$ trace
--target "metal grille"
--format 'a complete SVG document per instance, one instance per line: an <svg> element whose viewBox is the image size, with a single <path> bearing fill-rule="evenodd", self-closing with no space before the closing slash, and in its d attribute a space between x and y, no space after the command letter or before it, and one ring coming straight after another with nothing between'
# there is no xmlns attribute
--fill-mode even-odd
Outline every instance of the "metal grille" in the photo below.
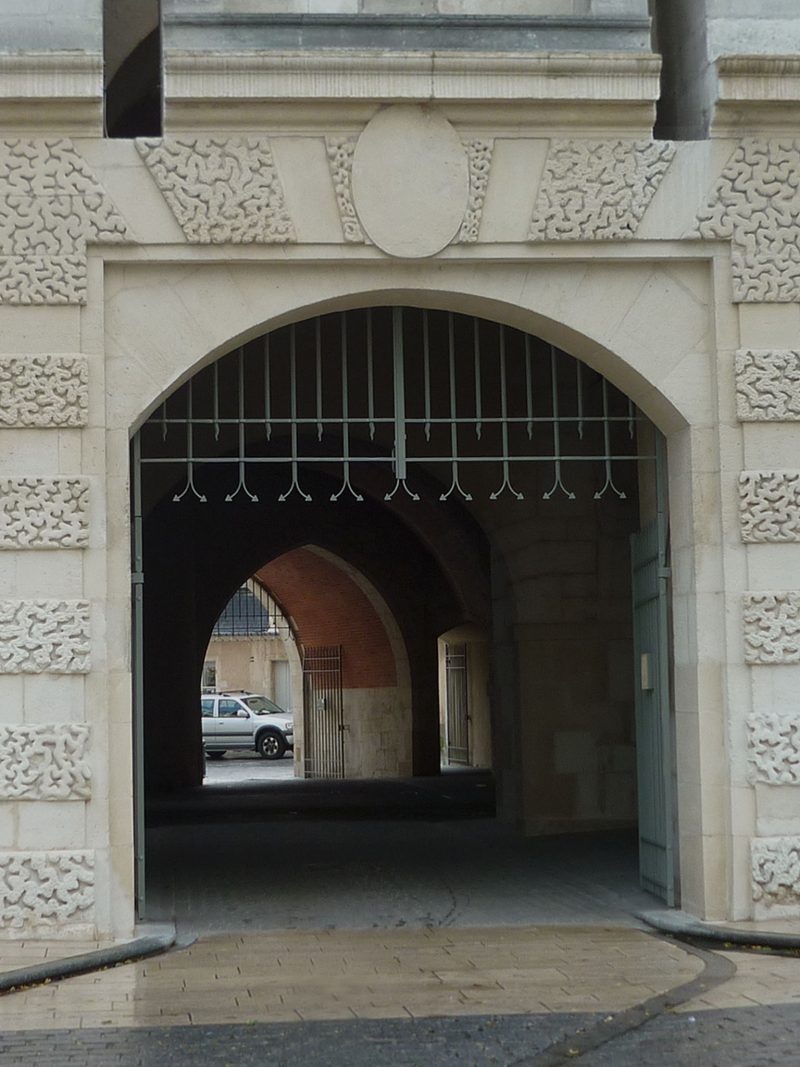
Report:
<svg viewBox="0 0 800 1067"><path fill-rule="evenodd" d="M237 590L219 616L212 632L213 637L277 636L288 627L276 602L265 589L253 580L249 580Z"/></svg>
<svg viewBox="0 0 800 1067"><path fill-rule="evenodd" d="M312 498L303 476L304 465L326 470L335 478L329 500L362 499L357 474L365 465L381 472L387 501L400 492L418 500L422 482L414 477L414 464L423 465L441 483L440 499L472 499L471 475L476 464L493 465L489 498L523 499L532 489L548 500L555 495L576 496L566 468L575 463L590 464L596 472L594 497L625 496L621 467L647 457L636 453L635 424L642 418L629 399L584 364L536 338L503 325L463 315L412 308L375 308L332 314L279 329L227 355L194 376L157 410L140 430L142 463L175 467L173 500L208 500L203 468L221 463L232 472L225 500L259 500L259 466L282 463L287 473L278 501ZM533 465L542 465L545 473L538 483L531 477Z"/></svg>
<svg viewBox="0 0 800 1067"><path fill-rule="evenodd" d="M446 746L447 764L469 766L469 730L468 671L467 648L465 644L446 644L445 649L446 710Z"/></svg>
<svg viewBox="0 0 800 1067"><path fill-rule="evenodd" d="M306 778L344 778L344 734L341 662L342 658L341 645L305 649L303 665L304 739L304 774Z"/></svg>

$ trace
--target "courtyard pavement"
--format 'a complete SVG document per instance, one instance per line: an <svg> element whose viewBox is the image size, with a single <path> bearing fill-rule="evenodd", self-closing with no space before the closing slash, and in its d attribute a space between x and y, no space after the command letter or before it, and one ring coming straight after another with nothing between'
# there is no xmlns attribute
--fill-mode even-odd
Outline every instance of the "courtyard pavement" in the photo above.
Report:
<svg viewBox="0 0 800 1067"><path fill-rule="evenodd" d="M713 962L727 961L729 974L710 978L707 961L678 944L632 927L528 927L266 932L209 936L161 956L0 996L0 1063L5 1067L84 1064L90 1067L190 1067L201 1061L209 1067L373 1067L377 1064L399 1067L543 1067L576 1062L597 1067L756 1067L763 1064L800 1065L800 958L738 952L712 953ZM671 1007L658 997L681 987L683 1002Z"/></svg>
<svg viewBox="0 0 800 1067"><path fill-rule="evenodd" d="M0 1067L81 1065L92 1067L355 1067L548 1067L575 1062L591 1067L716 1067L800 1066L800 955L696 948L646 928L636 914L655 903L635 885L635 849L626 834L588 835L579 839L524 840L486 817L442 818L437 803L455 795L453 782L442 781L434 804L407 793L409 819L357 818L352 795L339 794L350 818L293 817L296 799L259 816L230 796L199 815L193 800L176 821L156 818L149 851L151 910L176 922L180 944L163 955L0 995ZM18 967L100 947L94 943L0 942L0 970ZM782 931L800 935L800 925L782 924ZM480 782L463 779L466 791Z"/></svg>

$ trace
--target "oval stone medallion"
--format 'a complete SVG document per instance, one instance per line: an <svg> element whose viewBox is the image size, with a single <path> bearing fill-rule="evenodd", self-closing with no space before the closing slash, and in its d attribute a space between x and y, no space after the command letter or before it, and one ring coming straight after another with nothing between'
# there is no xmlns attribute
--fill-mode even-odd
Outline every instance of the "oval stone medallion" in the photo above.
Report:
<svg viewBox="0 0 800 1067"><path fill-rule="evenodd" d="M353 160L352 187L355 206L362 226L376 246L392 256L417 258L434 255L448 245L459 231L468 204L469 180L467 156L456 131L443 116L429 107L414 105L394 105L379 112L370 120L358 139Z"/></svg>

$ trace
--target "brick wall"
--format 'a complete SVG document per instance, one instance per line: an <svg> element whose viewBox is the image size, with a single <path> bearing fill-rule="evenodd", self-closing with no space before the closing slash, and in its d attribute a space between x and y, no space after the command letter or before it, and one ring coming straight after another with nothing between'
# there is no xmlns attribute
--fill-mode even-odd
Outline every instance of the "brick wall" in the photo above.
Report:
<svg viewBox="0 0 800 1067"><path fill-rule="evenodd" d="M348 689L389 687L397 685L397 673L393 652L385 629L377 613L365 594L342 569L308 549L296 549L281 556L257 572L256 577L271 591L294 622L300 642L306 647L325 645L341 645L343 649L343 688Z"/></svg>

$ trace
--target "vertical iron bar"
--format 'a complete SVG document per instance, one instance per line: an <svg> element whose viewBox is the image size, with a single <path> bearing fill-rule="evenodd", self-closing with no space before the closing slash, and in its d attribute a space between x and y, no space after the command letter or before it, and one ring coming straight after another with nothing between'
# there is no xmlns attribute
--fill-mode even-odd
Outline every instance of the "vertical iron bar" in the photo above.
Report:
<svg viewBox="0 0 800 1067"><path fill-rule="evenodd" d="M440 500L447 500L454 490L458 490L463 499L468 501L472 499L471 495L461 487L459 479L457 406L455 360L454 316L452 312L448 312L448 349L449 371L450 415L451 461L451 472L452 476L451 485L448 490L440 495Z"/></svg>
<svg viewBox="0 0 800 1067"><path fill-rule="evenodd" d="M458 435L456 387L455 358L454 317L452 312L448 312L448 350L449 372L450 413L451 429L451 456L455 465L458 450Z"/></svg>
<svg viewBox="0 0 800 1067"><path fill-rule="evenodd" d="M193 387L194 381L192 377L187 384L186 456L187 470L187 479L186 484L182 491L173 495L173 502L179 502L190 490L199 501L205 503L207 499L204 494L200 493L194 485L194 460L193 437L194 426L193 417Z"/></svg>
<svg viewBox="0 0 800 1067"><path fill-rule="evenodd" d="M553 441L555 476L553 486L543 494L543 499L550 499L556 490L559 487L569 499L575 499L575 494L567 490L563 483L561 475L561 461L560 420L558 391L557 360L555 347L551 345L550 350L551 388L551 402L553 429Z"/></svg>
<svg viewBox="0 0 800 1067"><path fill-rule="evenodd" d="M373 354L373 334L372 309L368 307L366 315L367 379L368 407L369 429L370 439L374 440L375 433L374 410L374 377Z"/></svg>
<svg viewBox="0 0 800 1067"><path fill-rule="evenodd" d="M423 308L422 315L423 337L424 390L425 418L424 430L427 441L430 441L431 425L431 395L430 372L429 327L429 322L428 311Z"/></svg>
<svg viewBox="0 0 800 1067"><path fill-rule="evenodd" d="M264 348L263 352L264 360L264 407L266 439L271 441L271 434L272 430L271 421L271 358L270 335L266 334L264 337Z"/></svg>
<svg viewBox="0 0 800 1067"><path fill-rule="evenodd" d="M608 408L608 395L606 378L602 378L601 392L602 396L603 419L605 483L602 488L593 494L595 499L600 499L610 487L619 499L626 499L626 494L617 488L614 483L611 457L610 426Z"/></svg>
<svg viewBox="0 0 800 1067"><path fill-rule="evenodd" d="M341 391L342 395L343 441L343 464L346 482L349 479L349 401L348 390L349 386L348 377L348 342L346 313L342 312L340 316Z"/></svg>
<svg viewBox="0 0 800 1067"><path fill-rule="evenodd" d="M412 500L418 501L420 497L409 489L406 481L407 473L406 410L405 399L403 315L401 307L394 307L392 313L392 346L394 413L394 471L396 479L394 488L384 496L384 500L392 500L400 485ZM426 318L423 318L423 339L426 331ZM426 351L424 343L422 350Z"/></svg>
<svg viewBox="0 0 800 1067"><path fill-rule="evenodd" d="M239 447L238 456L239 481L237 487L233 492L226 495L226 502L231 502L242 490L252 502L257 502L258 498L256 494L251 493L246 484L246 463L245 448L246 444L245 431L245 400L244 377L244 349L240 346L238 354L238 443Z"/></svg>
<svg viewBox="0 0 800 1067"><path fill-rule="evenodd" d="M219 419L219 360L216 360L213 365L213 409L214 433L215 441L219 439L220 428Z"/></svg>
<svg viewBox="0 0 800 1067"><path fill-rule="evenodd" d="M627 399L628 413L628 428L629 438L632 440L634 436L634 431L635 417L634 406L632 401L629 396Z"/></svg>
<svg viewBox="0 0 800 1067"><path fill-rule="evenodd" d="M341 312L340 318L341 395L342 403L343 483L338 492L331 494L330 500L336 502L347 489L356 501L362 501L363 497L353 488L350 479L350 437L349 404L348 349L348 338L346 312Z"/></svg>
<svg viewBox="0 0 800 1067"><path fill-rule="evenodd" d="M317 317L315 323L316 374L316 405L318 441L322 440L324 431L323 420L323 396L322 371L321 318Z"/></svg>
<svg viewBox="0 0 800 1067"><path fill-rule="evenodd" d="M133 624L132 672L134 793L134 832L135 892L137 916L140 920L146 916L145 802L144 765L144 728L143 589L144 576L143 569L142 487L141 478L141 437L138 431L133 437L132 474L132 602Z"/></svg>
<svg viewBox="0 0 800 1067"><path fill-rule="evenodd" d="M395 306L392 313L393 335L394 416L394 433L395 473L398 480L406 480L405 396L403 327L402 309ZM427 346L424 340L424 350L427 354Z"/></svg>
<svg viewBox="0 0 800 1067"><path fill-rule="evenodd" d="M531 359L530 336L526 333L524 337L525 358L526 390L527 431L528 439L532 441L533 424L532 420L533 416L532 364Z"/></svg>
<svg viewBox="0 0 800 1067"><path fill-rule="evenodd" d="M576 360L576 379L577 401L578 427L578 437L582 440L584 435L583 400L582 364L580 360Z"/></svg>
<svg viewBox="0 0 800 1067"><path fill-rule="evenodd" d="M278 497L278 502L284 502L294 490L298 491L302 498L308 502L312 497L303 491L299 484L298 443L297 396L296 333L295 324L290 324L289 330L290 401L291 481L290 488Z"/></svg>
<svg viewBox="0 0 800 1067"><path fill-rule="evenodd" d="M161 409L162 439L162 440L166 440L168 430L167 413L167 400L166 397L162 404Z"/></svg>
<svg viewBox="0 0 800 1067"><path fill-rule="evenodd" d="M481 374L481 360L479 326L479 320L474 317L473 322L474 375L475 384L476 422L475 426L476 438L480 440L482 431L482 397Z"/></svg>
<svg viewBox="0 0 800 1067"><path fill-rule="evenodd" d="M499 330L499 355L502 441L502 458L503 480L500 489L490 495L491 500L497 499L504 489L508 489L516 499L520 500L524 498L523 494L514 490L510 482L509 438L508 427L507 363L506 359L505 326L500 323Z"/></svg>
<svg viewBox="0 0 800 1067"><path fill-rule="evenodd" d="M290 407L291 429L291 457L293 482L297 484L298 476L298 446L297 423L297 400L296 377L296 342L295 325L293 322L289 328L290 366Z"/></svg>

